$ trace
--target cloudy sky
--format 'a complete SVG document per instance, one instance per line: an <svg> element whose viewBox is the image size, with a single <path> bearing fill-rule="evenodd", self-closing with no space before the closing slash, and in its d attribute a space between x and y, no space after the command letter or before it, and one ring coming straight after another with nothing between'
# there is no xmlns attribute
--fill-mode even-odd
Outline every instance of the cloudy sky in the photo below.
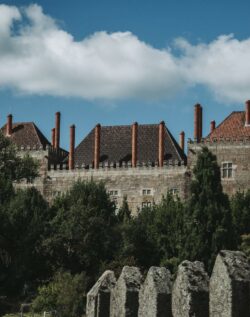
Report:
<svg viewBox="0 0 250 317"><path fill-rule="evenodd" d="M0 104L1 110L0 123L3 124L8 113L12 113L15 121L34 121L49 138L54 122L54 111L62 111L62 145L68 146L69 124L76 123L78 143L98 121L103 125L139 123L154 123L164 120L177 139L181 130L185 131L188 137L192 137L193 123L193 105L199 101L204 107L204 126L206 135L211 120L215 119L218 123L233 110L243 110L245 100L250 99L250 50L249 1L224 0L218 1L191 0L187 1L175 0L76 0L72 1L48 0L32 2L18 0L1 2L0 7Z"/></svg>

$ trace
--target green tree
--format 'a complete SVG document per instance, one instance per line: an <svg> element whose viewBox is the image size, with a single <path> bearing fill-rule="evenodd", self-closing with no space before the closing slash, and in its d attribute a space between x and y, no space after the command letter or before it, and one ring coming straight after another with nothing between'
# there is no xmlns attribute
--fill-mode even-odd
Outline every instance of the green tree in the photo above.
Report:
<svg viewBox="0 0 250 317"><path fill-rule="evenodd" d="M52 281L47 285L39 287L37 296L32 303L32 307L34 311L38 313L42 313L45 311L56 311L59 317L81 317L85 311L85 307L86 281L84 273L72 275L68 272L57 272Z"/></svg>
<svg viewBox="0 0 250 317"><path fill-rule="evenodd" d="M217 163L216 156L211 153L205 146L199 154L196 165L193 171L194 178L191 184L191 196L186 208L185 219L185 233L186 240L183 257L190 260L202 260L208 267L210 270L217 253L223 248L231 249L235 247L234 242L234 238L229 201L227 195L223 193L221 182L220 168Z"/></svg>
<svg viewBox="0 0 250 317"><path fill-rule="evenodd" d="M129 208L127 200L127 196L126 195L123 199L123 202L121 207L118 212L118 218L121 223L128 223L131 219L131 212Z"/></svg>

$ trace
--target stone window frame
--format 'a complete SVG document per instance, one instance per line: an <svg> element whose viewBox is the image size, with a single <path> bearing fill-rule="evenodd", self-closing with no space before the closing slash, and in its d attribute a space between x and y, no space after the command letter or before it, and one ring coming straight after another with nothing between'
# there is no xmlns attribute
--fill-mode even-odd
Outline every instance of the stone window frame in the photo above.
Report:
<svg viewBox="0 0 250 317"><path fill-rule="evenodd" d="M114 197L120 197L120 191L117 189L112 189L108 190L108 192L109 196Z"/></svg>
<svg viewBox="0 0 250 317"><path fill-rule="evenodd" d="M169 189L169 193L173 195L174 196L178 196L180 192L180 191L178 187L173 187Z"/></svg>
<svg viewBox="0 0 250 317"><path fill-rule="evenodd" d="M235 175L235 167L232 161L224 161L222 162L221 163L221 179L224 180L230 180L234 179Z"/></svg>
<svg viewBox="0 0 250 317"><path fill-rule="evenodd" d="M154 192L152 188L143 188L141 191L141 195L144 196L153 196L154 194Z"/></svg>
<svg viewBox="0 0 250 317"><path fill-rule="evenodd" d="M145 208L151 208L152 206L152 202L150 201L143 201L141 205L142 209Z"/></svg>

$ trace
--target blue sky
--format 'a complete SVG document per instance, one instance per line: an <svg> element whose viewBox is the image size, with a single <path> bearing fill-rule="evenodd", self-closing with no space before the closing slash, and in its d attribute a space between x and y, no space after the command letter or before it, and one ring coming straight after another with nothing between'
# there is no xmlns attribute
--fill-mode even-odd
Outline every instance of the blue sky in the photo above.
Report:
<svg viewBox="0 0 250 317"><path fill-rule="evenodd" d="M8 113L12 113L15 121L34 121L49 139L51 129L54 124L54 113L60 110L62 114L62 146L68 147L69 127L72 123L76 124L77 144L98 121L103 125L130 124L135 121L142 123L155 123L164 120L176 139L182 129L186 132L187 137L193 137L193 105L199 101L204 107L204 135L208 132L210 120L215 119L218 123L233 110L243 110L245 100L250 97L250 85L249 68L250 52L249 1L214 1L188 0L190 1L147 0L127 1L115 0L96 1L76 0L72 1L46 0L33 2L17 0L0 2L7 8L14 6L17 11L2 11L3 17L9 16L13 20L13 29L8 25L10 32L3 31L9 21L0 22L0 64L0 105L1 109L0 124L4 123ZM50 45L62 48L55 59ZM34 56L35 72L30 61ZM27 31L26 25L36 24ZM81 54L86 54L85 61ZM49 50L46 45L49 39ZM93 51L95 57L90 56Z"/></svg>

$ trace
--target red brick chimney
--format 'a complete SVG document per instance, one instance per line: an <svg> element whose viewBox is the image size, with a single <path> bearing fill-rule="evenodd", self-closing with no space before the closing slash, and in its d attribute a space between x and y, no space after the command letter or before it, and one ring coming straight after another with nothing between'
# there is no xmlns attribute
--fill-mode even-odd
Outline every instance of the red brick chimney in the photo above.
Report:
<svg viewBox="0 0 250 317"><path fill-rule="evenodd" d="M97 169L99 168L100 156L100 146L101 130L101 125L99 124L97 124L95 128L95 132L94 149L94 168Z"/></svg>
<svg viewBox="0 0 250 317"><path fill-rule="evenodd" d="M137 163L137 154L138 148L137 149L138 132L138 124L136 121L132 126L132 167L136 167Z"/></svg>
<svg viewBox="0 0 250 317"><path fill-rule="evenodd" d="M194 139L199 143L202 137L202 108L200 104L196 104L195 106L194 115Z"/></svg>
<svg viewBox="0 0 250 317"><path fill-rule="evenodd" d="M55 148L55 129L54 127L51 131L51 142L52 148Z"/></svg>
<svg viewBox="0 0 250 317"><path fill-rule="evenodd" d="M7 117L7 121L6 134L7 136L11 136L12 134L12 125L13 117L10 113Z"/></svg>
<svg viewBox="0 0 250 317"><path fill-rule="evenodd" d="M165 124L163 120L161 123L160 121L159 128L159 142L158 155L159 167L163 167L164 159L164 140Z"/></svg>
<svg viewBox="0 0 250 317"><path fill-rule="evenodd" d="M184 151L185 147L185 133L183 130L180 134L179 139L179 144L182 150Z"/></svg>
<svg viewBox="0 0 250 317"><path fill-rule="evenodd" d="M201 140L203 136L203 110L202 106L200 106L199 111L199 139Z"/></svg>
<svg viewBox="0 0 250 317"><path fill-rule="evenodd" d="M211 120L210 127L210 133L211 133L215 130L216 126L216 123L214 119L212 122Z"/></svg>
<svg viewBox="0 0 250 317"><path fill-rule="evenodd" d="M56 112L55 117L56 115L55 122L55 149L59 149L60 145L60 120L61 116L60 112Z"/></svg>
<svg viewBox="0 0 250 317"><path fill-rule="evenodd" d="M246 120L245 124L246 126L250 126L250 100L249 100L247 101L246 102L246 119L245 122Z"/></svg>
<svg viewBox="0 0 250 317"><path fill-rule="evenodd" d="M75 166L74 156L75 146L75 125L72 125L70 128L70 141L69 158L69 170L73 170Z"/></svg>

